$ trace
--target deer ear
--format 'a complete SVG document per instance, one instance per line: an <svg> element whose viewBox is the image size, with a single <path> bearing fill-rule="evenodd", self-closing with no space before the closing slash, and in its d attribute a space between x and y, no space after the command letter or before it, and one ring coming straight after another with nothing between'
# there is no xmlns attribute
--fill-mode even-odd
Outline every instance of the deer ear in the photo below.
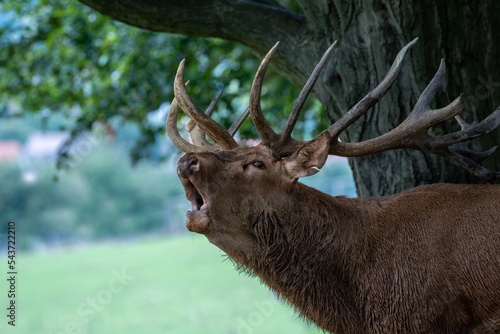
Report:
<svg viewBox="0 0 500 334"><path fill-rule="evenodd" d="M285 169L292 178L296 179L316 174L324 165L328 156L331 138L328 131L324 131L314 139L308 142L292 155L285 160Z"/></svg>

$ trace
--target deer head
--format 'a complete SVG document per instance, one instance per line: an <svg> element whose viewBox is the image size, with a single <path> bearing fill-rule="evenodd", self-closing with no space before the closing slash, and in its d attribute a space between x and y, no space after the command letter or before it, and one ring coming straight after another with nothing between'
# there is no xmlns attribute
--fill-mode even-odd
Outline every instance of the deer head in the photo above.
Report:
<svg viewBox="0 0 500 334"><path fill-rule="evenodd" d="M183 76L184 60L179 65L174 84L175 97L171 104L166 126L169 137L180 150L188 153L179 160L178 173L193 208L188 214L187 226L191 230L214 238L224 235L246 243L252 249L252 235L249 225L245 235L243 220L249 217L251 208L281 205L299 178L312 175L318 172L324 164L329 154L350 157L360 156L400 148L409 148L441 155L474 175L491 182L500 175L481 166L480 162L492 153L496 147L484 153L471 152L463 143L491 131L500 124L500 108L480 123L469 125L456 115L464 108L464 97L460 96L446 107L434 111L429 106L443 80L445 68L443 59L435 76L421 95L409 117L393 130L379 137L358 143L346 143L339 141L339 135L350 125L380 100L392 85L400 71L404 57L418 39L414 39L400 51L382 82L328 129L309 142L292 139L291 134L301 110L336 42L327 50L309 78L295 103L282 134L275 133L264 117L260 104L260 98L263 81L269 62L279 43L274 46L263 59L252 85L249 107L227 131L210 117L220 96L220 92L205 113L194 103L187 91ZM240 147L232 137L245 118L250 114L262 140L261 144L255 147ZM427 133L431 127L455 116L462 127L461 131L437 137ZM186 129L191 133L192 144L180 137L176 125L179 105L191 119ZM205 135L209 136L216 144L208 142Z"/></svg>

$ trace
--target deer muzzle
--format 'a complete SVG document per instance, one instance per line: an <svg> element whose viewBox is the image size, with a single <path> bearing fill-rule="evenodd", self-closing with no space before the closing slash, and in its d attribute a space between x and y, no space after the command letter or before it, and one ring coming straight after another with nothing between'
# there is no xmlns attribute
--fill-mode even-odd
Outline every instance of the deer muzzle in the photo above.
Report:
<svg viewBox="0 0 500 334"><path fill-rule="evenodd" d="M201 167L201 164L199 160L195 157L191 155L185 155L179 160L178 167L178 173L180 177L187 178L196 174L200 171Z"/></svg>
<svg viewBox="0 0 500 334"><path fill-rule="evenodd" d="M187 227L190 231L205 234L208 232L208 227L210 222L209 211L209 204L207 200L200 192L193 182L197 182L192 178L200 173L202 165L200 160L193 154L186 154L185 156L181 157L178 163L178 168L177 172L185 190L187 199L191 202L192 208L186 215L187 220L186 223Z"/></svg>

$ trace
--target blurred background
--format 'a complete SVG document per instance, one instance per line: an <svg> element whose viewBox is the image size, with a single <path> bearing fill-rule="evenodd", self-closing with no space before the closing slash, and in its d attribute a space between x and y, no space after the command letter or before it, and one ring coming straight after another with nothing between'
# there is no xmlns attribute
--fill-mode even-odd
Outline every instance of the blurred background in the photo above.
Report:
<svg viewBox="0 0 500 334"><path fill-rule="evenodd" d="M293 309L281 302L257 279L240 274L218 249L201 236L189 233L184 226L184 214L190 207L176 174L176 163L181 153L170 143L164 132L164 122L171 98L174 74L181 59L187 58L186 78L191 78L190 92L200 106L207 106L217 91L225 88L214 118L227 127L247 105L249 88L260 60L243 46L226 41L147 32L113 21L75 1L5 1L0 3L0 237L1 255L0 286L1 332L58 334L67 333L320 333L315 327L298 318ZM271 72L267 75L263 91L263 108L276 129L281 129L300 89ZM351 173L345 159L330 157L322 172L302 182L333 195L356 196ZM7 223L16 222L17 315L15 328L7 324ZM310 139L327 126L321 105L310 98L293 134L298 138ZM259 136L247 119L236 137L242 142ZM179 120L179 129L188 122L185 117Z"/></svg>

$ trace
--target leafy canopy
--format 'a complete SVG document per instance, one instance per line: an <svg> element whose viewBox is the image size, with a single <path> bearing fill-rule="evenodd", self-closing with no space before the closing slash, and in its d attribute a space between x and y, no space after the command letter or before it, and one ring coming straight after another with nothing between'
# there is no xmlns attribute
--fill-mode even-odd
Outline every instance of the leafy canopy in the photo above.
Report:
<svg viewBox="0 0 500 334"><path fill-rule="evenodd" d="M245 47L232 42L219 39L206 39L145 31L110 19L76 1L64 2L49 0L16 1L8 0L0 4L0 91L8 93L0 95L0 116L5 117L18 117L31 112L43 120L60 113L71 121L61 129L70 131L73 139L99 125L112 134L115 128L125 123L136 124L141 133L131 152L132 161L151 156L151 146L157 141L169 140L164 136L164 113L169 102L173 98L172 85L177 66L184 57L187 61L186 80L191 79L190 94L203 109L207 106L218 90L224 88L224 93L214 117L226 127L248 106L248 92L260 60ZM280 132L300 90L271 71L267 76L263 93L263 108L271 124ZM319 103L311 100L297 126L296 137L310 137L326 126L326 117L322 117ZM249 138L258 138L249 119L240 130L240 135ZM66 166L70 144L60 150L60 166Z"/></svg>

